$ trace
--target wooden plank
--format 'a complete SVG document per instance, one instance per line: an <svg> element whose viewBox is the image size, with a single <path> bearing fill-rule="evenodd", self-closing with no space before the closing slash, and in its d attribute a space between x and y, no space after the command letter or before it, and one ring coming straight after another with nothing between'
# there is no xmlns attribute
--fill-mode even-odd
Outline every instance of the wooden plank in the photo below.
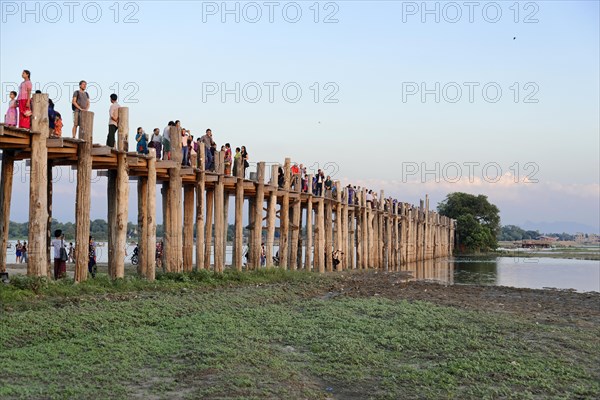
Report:
<svg viewBox="0 0 600 400"><path fill-rule="evenodd" d="M94 144L91 152L92 156L110 156L112 153L112 148L105 146Z"/></svg>
<svg viewBox="0 0 600 400"><path fill-rule="evenodd" d="M46 233L48 216L47 203L47 156L46 143L49 133L48 115L47 111L48 105L48 94L33 94L32 104L33 102L32 129L36 134L31 137L31 162L30 175L28 241L29 241L27 275L32 276L47 276L47 250Z"/></svg>
<svg viewBox="0 0 600 400"><path fill-rule="evenodd" d="M92 145L94 113L87 111L80 111L80 120L79 137L84 141L78 146L77 153L77 173L76 196L75 218L76 228L76 237L75 258L76 262L75 273L75 282L81 282L87 279L89 254L90 218L89 219L91 204L91 180L92 168L91 151Z"/></svg>

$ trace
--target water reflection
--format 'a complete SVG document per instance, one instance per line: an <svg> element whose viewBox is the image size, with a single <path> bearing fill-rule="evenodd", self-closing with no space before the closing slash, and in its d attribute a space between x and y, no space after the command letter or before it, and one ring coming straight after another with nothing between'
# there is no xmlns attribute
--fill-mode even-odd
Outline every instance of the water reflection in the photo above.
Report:
<svg viewBox="0 0 600 400"><path fill-rule="evenodd" d="M410 272L412 277L408 280L430 280L446 284L473 284L507 286L539 289L546 288L573 289L580 292L600 291L600 261L568 259L545 258L541 257L532 259L513 257L500 257L488 258L466 257L437 260L430 260L412 263L403 266L401 270Z"/></svg>

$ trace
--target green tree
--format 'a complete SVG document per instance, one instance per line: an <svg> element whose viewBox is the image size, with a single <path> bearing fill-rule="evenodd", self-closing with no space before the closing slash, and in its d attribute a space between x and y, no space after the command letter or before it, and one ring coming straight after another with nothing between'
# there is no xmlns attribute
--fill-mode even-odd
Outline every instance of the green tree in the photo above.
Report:
<svg viewBox="0 0 600 400"><path fill-rule="evenodd" d="M490 203L486 195L479 195L477 196L460 192L455 192L447 195L446 199L438 204L438 212L443 215L457 220L457 224L456 235L458 239L458 244L457 249L461 252L476 252L493 250L497 248L497 237L500 232L500 223L499 210L495 205Z"/></svg>

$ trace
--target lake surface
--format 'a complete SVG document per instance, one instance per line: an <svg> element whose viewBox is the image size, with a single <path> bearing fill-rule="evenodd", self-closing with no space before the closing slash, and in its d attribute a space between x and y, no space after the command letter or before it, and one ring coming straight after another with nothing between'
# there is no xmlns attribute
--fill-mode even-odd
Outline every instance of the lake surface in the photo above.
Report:
<svg viewBox="0 0 600 400"><path fill-rule="evenodd" d="M551 258L538 257L534 258L519 257L518 253L513 257L498 257L485 259L472 257L432 260L409 264L402 267L402 271L410 271L414 280L430 280L446 284L473 284L492 285L539 289L546 288L573 289L580 292L600 291L600 261ZM105 242L99 242L100 246L96 250L98 263L108 263L108 249ZM7 249L8 263L15 263L14 241L10 241L13 245L12 249ZM225 261L227 265L231 265L232 255L232 246L227 246ZM129 244L127 250L126 264L136 244ZM195 248L192 256L195 263ZM277 251L276 245L273 252Z"/></svg>
<svg viewBox="0 0 600 400"><path fill-rule="evenodd" d="M446 284L473 284L507 286L538 289L546 288L573 289L579 292L600 291L600 261L548 258L497 257L488 259L474 258L456 258L407 264L402 270L411 271L414 280L431 280Z"/></svg>

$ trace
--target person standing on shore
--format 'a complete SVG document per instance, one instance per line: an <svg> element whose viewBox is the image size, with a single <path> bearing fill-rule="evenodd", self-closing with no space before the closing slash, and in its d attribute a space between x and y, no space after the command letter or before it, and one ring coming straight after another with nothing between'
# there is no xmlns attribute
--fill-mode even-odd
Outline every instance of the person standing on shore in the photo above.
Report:
<svg viewBox="0 0 600 400"><path fill-rule="evenodd" d="M22 74L23 82L20 84L19 89L18 97L17 98L19 110L19 121L18 125L20 128L29 129L31 128L31 102L32 84L30 80L30 70L23 70Z"/></svg>
<svg viewBox="0 0 600 400"><path fill-rule="evenodd" d="M106 145L110 147L115 148L115 138L118 128L118 110L120 106L117 101L118 97L117 95L113 93L110 96L111 105L109 109L109 119L108 134L106 142Z"/></svg>
<svg viewBox="0 0 600 400"><path fill-rule="evenodd" d="M54 258L54 279L57 280L66 277L66 261L61 260L61 250L63 247L64 236L61 229L57 229L54 233L54 238L51 243L53 248Z"/></svg>
<svg viewBox="0 0 600 400"><path fill-rule="evenodd" d="M72 98L73 122L72 137L76 139L77 131L77 127L79 127L81 123L81 111L88 111L90 106L89 94L86 91L87 85L86 81L82 80L79 84L79 90L75 91Z"/></svg>
<svg viewBox="0 0 600 400"><path fill-rule="evenodd" d="M27 250L27 242L24 242L22 246L21 252L22 256L21 261L23 263L27 263L27 259L28 255Z"/></svg>
<svg viewBox="0 0 600 400"><path fill-rule="evenodd" d="M19 239L15 247L16 255L16 262L17 264L21 262L22 252L22 245L20 241Z"/></svg>
<svg viewBox="0 0 600 400"><path fill-rule="evenodd" d="M88 270L93 279L94 278L95 278L97 272L96 255L96 245L94 241L92 236L89 236L89 253Z"/></svg>

